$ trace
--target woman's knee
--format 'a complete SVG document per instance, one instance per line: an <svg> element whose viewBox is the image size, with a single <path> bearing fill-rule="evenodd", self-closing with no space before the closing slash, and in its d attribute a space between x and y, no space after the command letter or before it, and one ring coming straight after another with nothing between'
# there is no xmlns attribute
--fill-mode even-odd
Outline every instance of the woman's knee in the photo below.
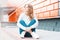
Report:
<svg viewBox="0 0 60 40"><path fill-rule="evenodd" d="M36 31L36 28L32 28L31 31L34 32Z"/></svg>
<svg viewBox="0 0 60 40"><path fill-rule="evenodd" d="M19 29L19 33L21 34L24 30L20 28Z"/></svg>

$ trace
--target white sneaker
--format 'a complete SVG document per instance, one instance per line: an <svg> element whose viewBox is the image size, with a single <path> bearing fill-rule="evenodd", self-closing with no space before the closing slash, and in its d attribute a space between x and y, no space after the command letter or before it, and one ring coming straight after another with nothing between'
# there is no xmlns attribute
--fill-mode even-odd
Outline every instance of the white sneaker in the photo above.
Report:
<svg viewBox="0 0 60 40"><path fill-rule="evenodd" d="M33 38L39 39L38 33L37 35L35 32L33 32L31 33L31 34Z"/></svg>
<svg viewBox="0 0 60 40"><path fill-rule="evenodd" d="M24 38L25 32L26 31L23 31L20 36L22 38Z"/></svg>

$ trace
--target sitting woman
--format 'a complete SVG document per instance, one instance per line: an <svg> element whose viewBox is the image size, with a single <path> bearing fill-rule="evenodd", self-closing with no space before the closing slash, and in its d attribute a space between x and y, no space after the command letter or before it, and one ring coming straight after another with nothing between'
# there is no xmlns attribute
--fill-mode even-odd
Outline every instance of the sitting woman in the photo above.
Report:
<svg viewBox="0 0 60 40"><path fill-rule="evenodd" d="M25 12L20 15L18 21L17 22L17 26L18 26L20 30L19 33L20 31L20 35L23 39L25 34L27 32L29 32L32 36L34 38L39 38L39 37L35 32L36 28L38 25L38 21L36 17L37 16L34 16L33 12L33 8L31 4L26 4L24 8L25 8ZM27 34L27 36L28 36L28 35Z"/></svg>

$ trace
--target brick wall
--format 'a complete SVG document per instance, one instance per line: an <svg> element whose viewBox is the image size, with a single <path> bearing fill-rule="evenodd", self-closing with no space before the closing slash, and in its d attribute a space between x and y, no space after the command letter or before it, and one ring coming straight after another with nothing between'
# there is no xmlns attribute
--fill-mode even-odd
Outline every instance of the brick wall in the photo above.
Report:
<svg viewBox="0 0 60 40"><path fill-rule="evenodd" d="M37 15L37 18L40 19L53 18L57 17L58 15L58 0L44 0L34 5L34 11Z"/></svg>
<svg viewBox="0 0 60 40"><path fill-rule="evenodd" d="M14 3L12 2L12 3L10 2L11 4L10 4L11 7L11 4L15 6L18 6L18 7L23 8L23 5L27 3L31 3L33 5L33 8L34 8L34 12L36 14L36 16L38 19L49 19L49 18L56 18L60 14L58 13L58 9L60 10L58 7L58 4L59 3L58 0L25 0L26 1L22 0L23 2L22 3L19 3L18 1L15 2L14 0ZM20 5L19 7L18 5ZM15 3L15 4L14 4ZM19 10L18 11L19 11ZM18 14L18 13L17 13ZM18 16L18 15L17 16ZM16 18L17 18L17 17Z"/></svg>

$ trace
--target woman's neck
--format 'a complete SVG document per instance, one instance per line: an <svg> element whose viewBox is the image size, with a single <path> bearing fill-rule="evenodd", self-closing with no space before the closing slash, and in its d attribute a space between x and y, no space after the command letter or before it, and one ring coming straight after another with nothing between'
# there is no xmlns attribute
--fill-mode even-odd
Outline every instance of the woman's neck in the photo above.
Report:
<svg viewBox="0 0 60 40"><path fill-rule="evenodd" d="M31 14L26 13L27 16L30 16Z"/></svg>

